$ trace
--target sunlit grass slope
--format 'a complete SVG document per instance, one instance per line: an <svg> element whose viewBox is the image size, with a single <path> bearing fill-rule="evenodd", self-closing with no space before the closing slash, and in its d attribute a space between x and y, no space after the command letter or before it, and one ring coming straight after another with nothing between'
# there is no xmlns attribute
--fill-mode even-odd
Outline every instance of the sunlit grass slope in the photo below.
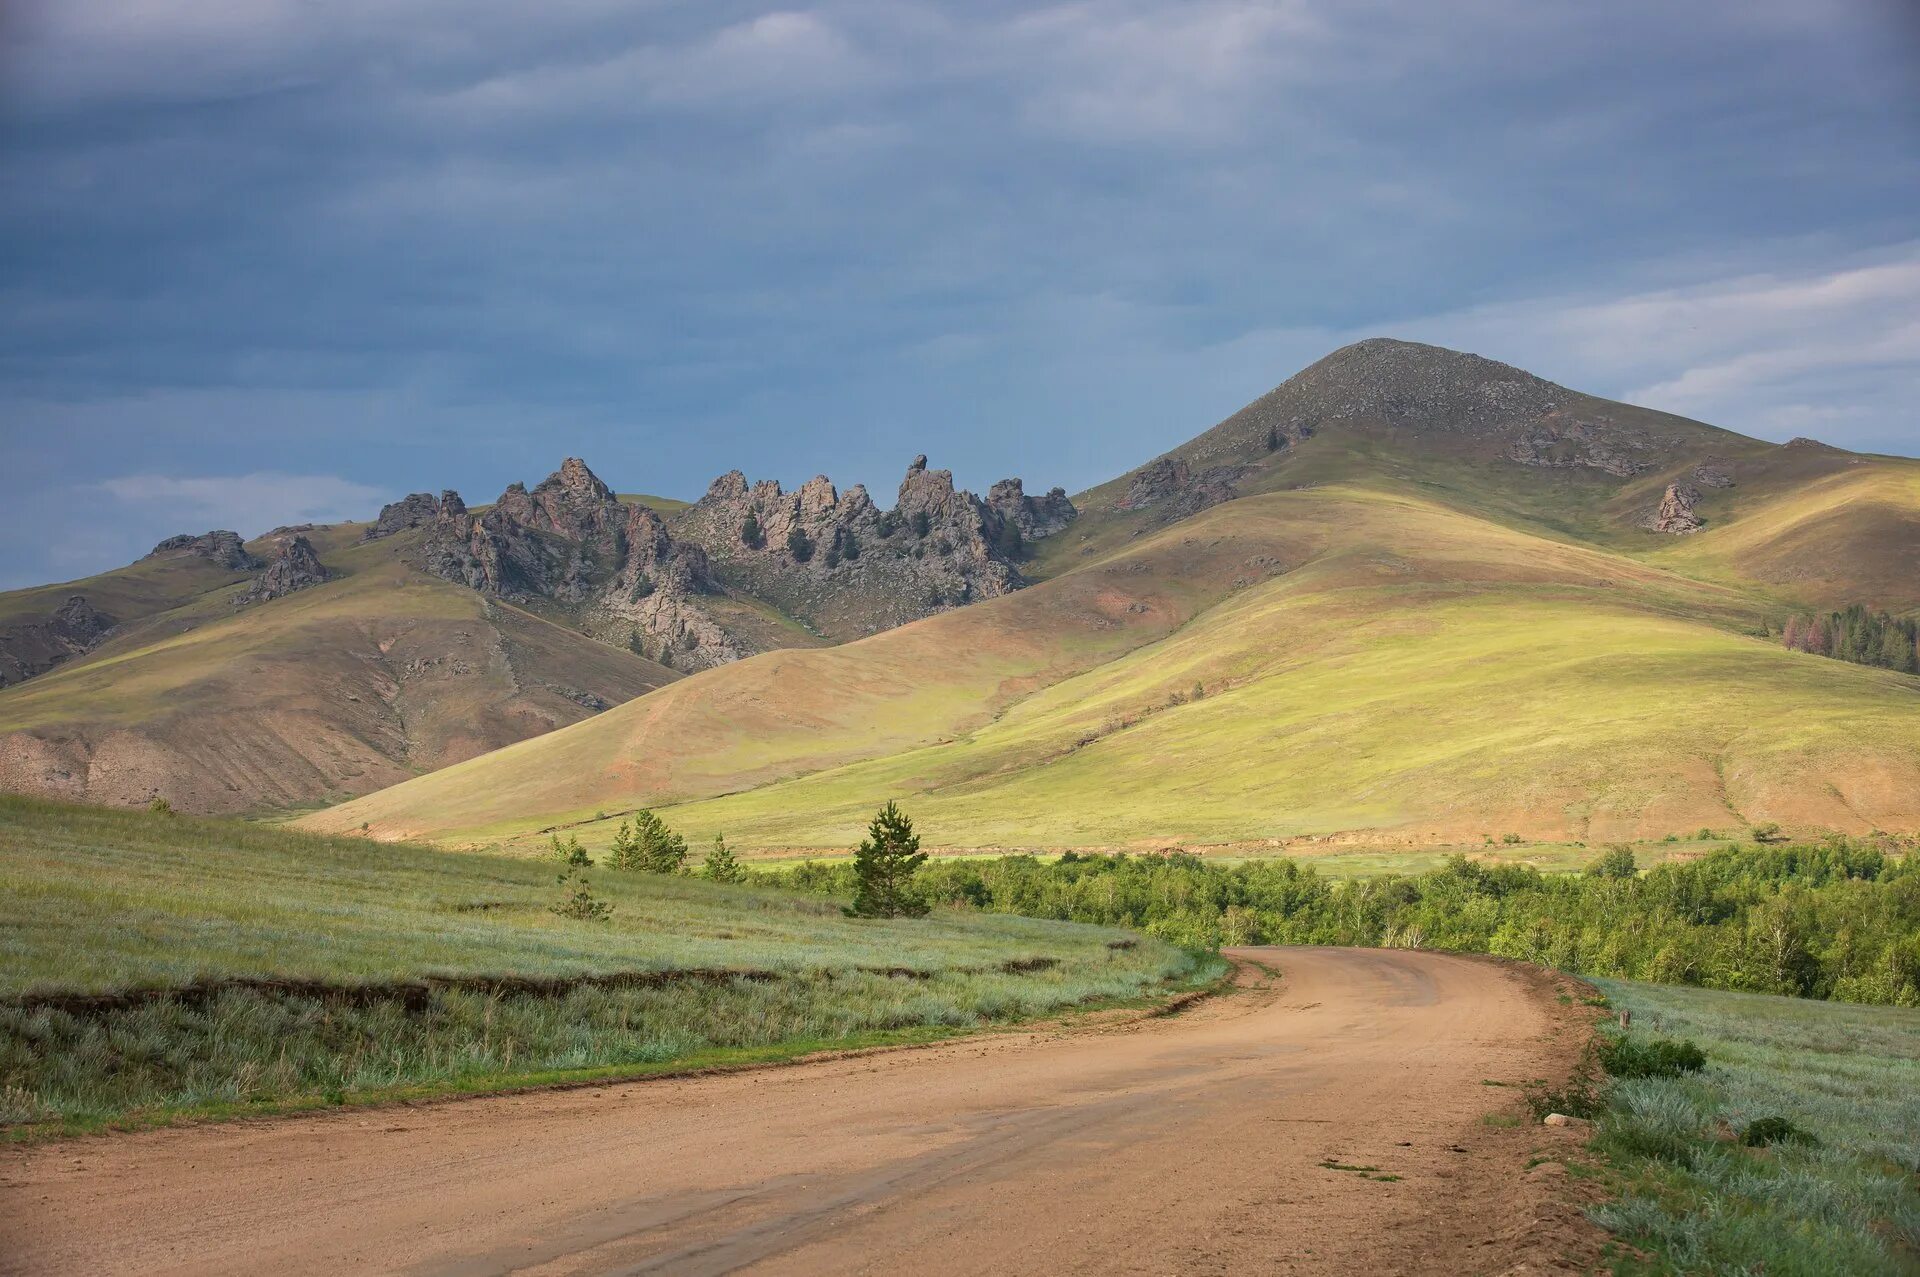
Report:
<svg viewBox="0 0 1920 1277"><path fill-rule="evenodd" d="M882 798L902 798L939 846L1061 847L1240 841L1359 831L1414 843L1516 834L1550 839L1644 837L1764 821L1859 830L1920 827L1920 682L1793 653L1753 634L1765 605L1622 556L1522 531L1407 495L1331 487L1244 498L1210 510L1020 593L824 653L782 653L694 678L595 720L311 817L316 826L475 840L524 839L546 825L575 822L589 844L605 840L618 814L641 804L668 805L676 825L762 847L846 847Z"/></svg>
<svg viewBox="0 0 1920 1277"><path fill-rule="evenodd" d="M556 882L558 866L209 819L70 806L0 795L0 1139L176 1116L245 1113L783 1058L826 1047L918 1040L1085 1005L1177 992L1177 979L1216 970L1168 944L1107 928L941 909L921 920L849 920L835 901L685 878L592 869L591 892L613 910L605 921L560 917L549 908L576 887Z"/></svg>
<svg viewBox="0 0 1920 1277"><path fill-rule="evenodd" d="M363 544L351 527L314 533L321 557L337 579L272 601L235 607L239 584L213 590L147 621L81 659L0 693L0 788L125 803L159 793L180 806L215 811L311 803L369 790L589 715L583 696L627 700L676 677L653 663L416 571L397 556L395 539Z"/></svg>

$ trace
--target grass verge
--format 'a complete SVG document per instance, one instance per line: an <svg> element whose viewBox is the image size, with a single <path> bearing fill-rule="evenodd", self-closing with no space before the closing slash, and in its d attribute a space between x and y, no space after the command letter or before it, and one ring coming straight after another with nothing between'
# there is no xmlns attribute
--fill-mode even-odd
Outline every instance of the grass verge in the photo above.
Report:
<svg viewBox="0 0 1920 1277"><path fill-rule="evenodd" d="M15 1138L164 1122L778 1061L824 1049L920 1041L1092 1007L1161 1000L1215 977L1218 961L1114 929L943 909L927 920L849 920L832 901L669 876L593 871L593 889L615 907L604 923L556 916L556 867L236 824L0 798L0 1128Z"/></svg>
<svg viewBox="0 0 1920 1277"><path fill-rule="evenodd" d="M1756 994L1707 991L1599 979L1613 1006L1632 1012L1632 1027L1612 1055L1621 1071L1653 1074L1615 1078L1605 1091L1592 1148L1606 1158L1615 1199L1592 1210L1594 1219L1648 1258L1620 1260L1617 1272L1835 1275L1920 1272L1920 1010L1834 1004ZM1652 1045L1661 1039L1691 1041L1704 1049L1705 1067L1690 1070L1685 1054Z"/></svg>

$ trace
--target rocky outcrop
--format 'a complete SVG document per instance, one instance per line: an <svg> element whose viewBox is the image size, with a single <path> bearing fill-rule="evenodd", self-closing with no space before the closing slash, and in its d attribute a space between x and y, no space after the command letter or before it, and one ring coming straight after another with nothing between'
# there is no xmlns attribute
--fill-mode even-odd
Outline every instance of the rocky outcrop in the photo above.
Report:
<svg viewBox="0 0 1920 1277"><path fill-rule="evenodd" d="M910 621L943 609L1007 593L1024 583L1016 566L1029 528L1045 536L1073 517L1063 491L1029 503L1017 479L997 485L998 505L955 487L950 471L929 469L924 455L911 462L890 510L880 510L862 485L840 493L826 476L817 476L791 493L771 479L752 484L737 470L717 478L703 498L674 521L674 535L704 547L719 578L731 588L769 600L828 638L853 638Z"/></svg>
<svg viewBox="0 0 1920 1277"><path fill-rule="evenodd" d="M1687 535L1698 531L1705 525L1694 509L1702 494L1697 488L1683 484L1669 484L1656 510L1643 524L1652 531L1673 535Z"/></svg>
<svg viewBox="0 0 1920 1277"><path fill-rule="evenodd" d="M1587 468L1623 478L1638 474L1652 466L1656 454L1646 434L1607 422L1593 423L1555 414L1521 431L1506 448L1506 459L1526 465L1547 468Z"/></svg>
<svg viewBox="0 0 1920 1277"><path fill-rule="evenodd" d="M717 594L702 548L677 542L659 515L645 506L624 504L580 459L571 458L532 490L515 482L486 513L474 516L456 491L443 491L418 554L420 566L440 577L520 603L549 602L572 608L590 632L680 669L698 669L736 659L748 653L711 615L701 600Z"/></svg>
<svg viewBox="0 0 1920 1277"><path fill-rule="evenodd" d="M113 621L97 611L84 596L76 594L68 597L50 614L42 618L0 629L0 688L24 681L95 648L112 629Z"/></svg>
<svg viewBox="0 0 1920 1277"><path fill-rule="evenodd" d="M1735 485L1731 465L1723 461L1711 459L1697 464L1691 475L1695 482L1705 487L1716 488L1728 488Z"/></svg>
<svg viewBox="0 0 1920 1277"><path fill-rule="evenodd" d="M1230 499L1237 495L1234 484L1245 472L1246 466L1218 466L1196 471L1185 459L1167 455L1129 475L1128 489L1115 506L1121 510L1155 509L1166 520L1183 518Z"/></svg>
<svg viewBox="0 0 1920 1277"><path fill-rule="evenodd" d="M1039 498L1025 495L1022 481L1016 477L996 482L989 491L984 505L1002 524L1017 529L1023 541L1040 540L1064 530L1079 514L1063 489L1057 486Z"/></svg>
<svg viewBox="0 0 1920 1277"><path fill-rule="evenodd" d="M330 581L332 574L320 561L311 543L304 535L295 534L281 539L265 569L235 600L236 607L269 601Z"/></svg>
<svg viewBox="0 0 1920 1277"><path fill-rule="evenodd" d="M404 531L428 525L435 521L441 513L442 501L425 492L410 494L398 501L390 503L383 508L374 524L363 535L363 540L370 541L392 536Z"/></svg>
<svg viewBox="0 0 1920 1277"><path fill-rule="evenodd" d="M144 558L148 560L163 558L192 556L207 559L223 567L237 571L251 571L259 568L261 563L246 551L244 543L237 533L225 530L215 530L200 534L178 534L162 541Z"/></svg>

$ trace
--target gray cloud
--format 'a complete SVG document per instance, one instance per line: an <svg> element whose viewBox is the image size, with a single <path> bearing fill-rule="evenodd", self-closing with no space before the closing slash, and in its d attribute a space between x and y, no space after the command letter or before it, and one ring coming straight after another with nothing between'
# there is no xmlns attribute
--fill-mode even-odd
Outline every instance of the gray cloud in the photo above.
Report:
<svg viewBox="0 0 1920 1277"><path fill-rule="evenodd" d="M11 16L0 195L0 431L36 494L65 493L123 475L328 474L382 495L451 482L483 497L579 451L624 488L691 493L724 468L891 486L904 458L924 449L976 484L1019 470L1036 483L1091 484L1192 433L1344 339L1383 330L1480 350L1589 390L1634 397L1771 437L1810 432L1856 446L1920 452L1911 413L1916 120L1915 46L1892 4L1539 5L1519 0L1098 0L1050 4L861 0L798 3L451 0L61 0L30 0ZM0 585L111 563L140 517L130 504L48 500L0 513Z"/></svg>

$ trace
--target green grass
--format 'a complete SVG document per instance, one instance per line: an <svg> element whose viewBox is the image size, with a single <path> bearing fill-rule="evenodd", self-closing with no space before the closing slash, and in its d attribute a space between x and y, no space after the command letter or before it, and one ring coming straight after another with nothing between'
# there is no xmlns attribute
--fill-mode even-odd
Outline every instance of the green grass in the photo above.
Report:
<svg viewBox="0 0 1920 1277"><path fill-rule="evenodd" d="M1166 991L1209 970L1186 953L1152 940L1117 948L1118 929L941 910L926 920L849 920L833 901L674 877L589 870L593 891L615 906L607 923L569 921L548 909L561 895L553 865L230 822L78 807L0 796L0 1121L71 1130L116 1123L658 1070L696 1060L740 1060L914 1032L951 1032ZM146 990L160 995L85 1001L73 996ZM314 982L278 988L234 981Z"/></svg>
<svg viewBox="0 0 1920 1277"><path fill-rule="evenodd" d="M1335 487L1243 497L1011 595L825 652L778 654L703 674L589 721L306 819L312 827L514 844L565 821L593 846L612 833L594 814L654 804L695 839L721 829L743 848L773 852L850 846L881 798L906 801L935 848L1136 848L1173 843L1228 848L1331 835L1416 849L1516 836L1529 843L1641 840L1776 821L1792 829L1908 829L1920 821L1920 680L1794 654L1755 634L1771 603L1600 550L1535 535L1404 495Z"/></svg>
<svg viewBox="0 0 1920 1277"><path fill-rule="evenodd" d="M1750 994L1713 992L1599 979L1613 1006L1633 1012L1632 1035L1690 1039L1705 1049L1708 1066L1698 1074L1614 1081L1593 1144L1616 1169L1621 1196L1592 1213L1628 1243L1657 1255L1647 1271L1834 1275L1920 1271L1920 1010L1863 1007ZM1769 1117L1785 1118L1813 1139L1748 1148L1739 1141L1754 1123Z"/></svg>

